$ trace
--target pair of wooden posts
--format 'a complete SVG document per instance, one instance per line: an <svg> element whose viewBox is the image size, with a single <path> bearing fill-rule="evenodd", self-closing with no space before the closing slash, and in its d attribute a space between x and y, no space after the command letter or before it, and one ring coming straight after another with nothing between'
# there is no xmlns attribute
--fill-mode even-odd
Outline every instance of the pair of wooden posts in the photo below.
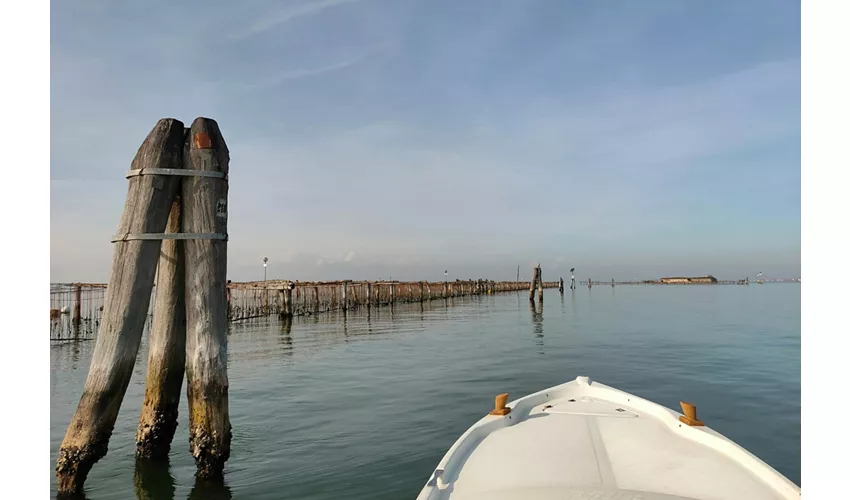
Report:
<svg viewBox="0 0 850 500"><path fill-rule="evenodd" d="M119 226L100 328L82 397L61 445L56 467L59 494L80 493L91 467L107 453L108 442L131 377L146 319L155 277L157 290L151 327L146 391L137 434L137 457L143 459L167 459L177 423L178 404L185 369L189 410L190 450L196 461L198 478L219 478L230 452L231 430L228 405L226 268L227 254L227 212L229 152L215 120L197 117L189 130L178 120L161 118L142 144L131 165L127 200Z"/></svg>
<svg viewBox="0 0 850 500"><path fill-rule="evenodd" d="M538 300L542 303L543 299L543 292L542 269L539 263L538 265L533 268L532 278L529 291L529 299L532 303L535 299L535 290L537 290L539 298Z"/></svg>
<svg viewBox="0 0 850 500"><path fill-rule="evenodd" d="M284 284L282 288L279 288L278 292L280 295L280 316L285 317L294 315L292 292L294 288L294 284L290 282L285 284ZM228 306L229 308L230 300L228 296Z"/></svg>

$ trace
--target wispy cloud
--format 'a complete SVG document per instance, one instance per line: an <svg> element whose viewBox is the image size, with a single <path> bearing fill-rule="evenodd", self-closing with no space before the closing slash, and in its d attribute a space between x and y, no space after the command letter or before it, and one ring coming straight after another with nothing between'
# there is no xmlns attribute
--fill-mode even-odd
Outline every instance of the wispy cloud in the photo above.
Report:
<svg viewBox="0 0 850 500"><path fill-rule="evenodd" d="M311 1L297 5L285 7L275 12L269 13L251 24L245 29L231 34L228 38L237 40L260 34L274 28L299 18L316 15L325 10L342 5L354 3L362 0L309 0Z"/></svg>
<svg viewBox="0 0 850 500"><path fill-rule="evenodd" d="M342 70L355 65L365 60L374 53L372 50L362 52L354 56L327 65L310 68L300 68L282 71L267 78L261 79L259 81L245 85L246 89L254 90L276 86L288 81L330 73Z"/></svg>

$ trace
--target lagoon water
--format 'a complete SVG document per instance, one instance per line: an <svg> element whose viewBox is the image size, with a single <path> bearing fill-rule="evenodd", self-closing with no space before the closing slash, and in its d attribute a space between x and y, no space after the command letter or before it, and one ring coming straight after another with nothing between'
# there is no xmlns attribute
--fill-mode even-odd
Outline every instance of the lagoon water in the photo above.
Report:
<svg viewBox="0 0 850 500"><path fill-rule="evenodd" d="M289 324L274 318L233 324L229 340L230 413L233 430L232 450L223 484L195 484L193 459L189 454L186 397L181 401L180 422L166 466L138 466L134 459L134 436L143 398L147 350L144 342L105 458L95 465L86 483L87 499L221 499L338 498L387 499L414 498L444 453L466 428L492 408L494 394L508 391L512 399L583 375L678 410L680 399L696 403L701 420L743 446L800 485L800 284L767 284L744 286L601 286L568 291L546 290L542 311L531 311L526 292L444 300L297 318ZM82 391L95 342L51 346L51 421L50 478L52 495L57 491L54 467L59 446Z"/></svg>

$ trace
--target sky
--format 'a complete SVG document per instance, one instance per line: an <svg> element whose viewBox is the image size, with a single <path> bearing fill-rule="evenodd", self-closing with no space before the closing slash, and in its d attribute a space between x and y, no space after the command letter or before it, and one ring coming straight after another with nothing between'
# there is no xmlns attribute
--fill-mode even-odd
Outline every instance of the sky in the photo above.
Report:
<svg viewBox="0 0 850 500"><path fill-rule="evenodd" d="M668 275L713 275L721 279L800 276L800 21L798 1L642 1L478 0L146 1L77 0L51 3L51 282L106 282L113 252L110 241L122 213L128 182L124 177L141 142L160 117L178 118L188 126L197 115L217 120L230 150L228 277L236 281L263 279L262 257L269 257L268 278L437 280L463 278L515 279L518 265L525 280L539 261L546 280L568 275L573 266L579 279L648 279Z"/></svg>

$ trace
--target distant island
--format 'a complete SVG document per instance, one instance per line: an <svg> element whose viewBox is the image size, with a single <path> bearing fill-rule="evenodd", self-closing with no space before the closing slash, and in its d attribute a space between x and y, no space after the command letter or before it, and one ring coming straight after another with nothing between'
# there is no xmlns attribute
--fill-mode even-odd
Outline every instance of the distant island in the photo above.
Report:
<svg viewBox="0 0 850 500"><path fill-rule="evenodd" d="M719 281L713 276L709 275L702 277L666 277L660 278L659 282L666 284L715 284Z"/></svg>

